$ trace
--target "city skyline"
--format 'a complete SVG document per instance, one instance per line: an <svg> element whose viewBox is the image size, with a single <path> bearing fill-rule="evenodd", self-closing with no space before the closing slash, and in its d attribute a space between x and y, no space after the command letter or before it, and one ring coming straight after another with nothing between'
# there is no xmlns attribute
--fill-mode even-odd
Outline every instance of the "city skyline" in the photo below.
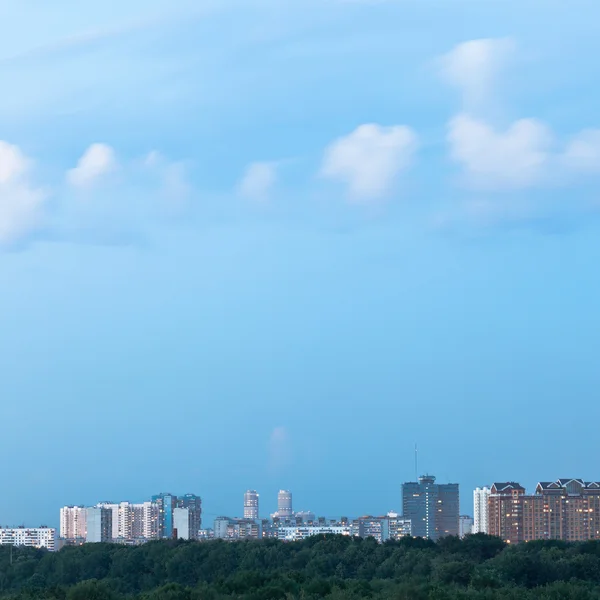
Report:
<svg viewBox="0 0 600 600"><path fill-rule="evenodd" d="M471 512L471 491L494 480L531 482L570 472L597 479L594 446L600 389L597 258L599 246L600 121L597 105L599 75L598 1L424 0L126 0L110 3L0 1L0 109L0 357L2 380L0 453L7 485L0 497L0 523L57 524L57 507L106 499L139 501L163 490L196 490L206 500L206 513L240 514L240 491L258 490L263 514L275 513L277 490L292 489L295 508L335 516L336 512L382 514L401 507L400 483L414 479L414 443L419 444L419 473L434 472L439 483L458 483L463 491L461 513ZM489 425L504 422L512 443L499 448ZM553 443L569 429L576 431L568 445Z"/></svg>

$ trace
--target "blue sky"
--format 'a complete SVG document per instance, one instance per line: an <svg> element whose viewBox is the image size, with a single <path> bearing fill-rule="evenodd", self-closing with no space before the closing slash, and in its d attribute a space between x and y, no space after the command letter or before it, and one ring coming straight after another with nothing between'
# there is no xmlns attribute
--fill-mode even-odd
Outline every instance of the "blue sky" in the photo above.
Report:
<svg viewBox="0 0 600 600"><path fill-rule="evenodd" d="M0 2L0 264L1 454L6 485L0 499L0 524L56 524L60 505L112 499L139 501L161 491L201 493L208 525L216 514L239 514L245 488L259 490L264 514L274 510L279 487L292 489L296 507L327 515L377 513L400 508L400 485L414 476L413 446L419 442L421 470L461 484L463 511L471 512L471 489L498 480L517 480L531 489L537 481L570 476L599 479L596 451L600 288L598 284L600 148L598 6L596 1L430 0L365 1L307 0L137 1L89 3L11 0Z"/></svg>

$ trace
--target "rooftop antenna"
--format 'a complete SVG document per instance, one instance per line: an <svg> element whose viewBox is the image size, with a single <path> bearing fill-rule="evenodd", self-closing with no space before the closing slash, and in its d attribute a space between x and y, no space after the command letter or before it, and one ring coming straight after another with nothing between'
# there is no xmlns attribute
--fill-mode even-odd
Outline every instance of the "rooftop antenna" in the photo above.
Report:
<svg viewBox="0 0 600 600"><path fill-rule="evenodd" d="M416 442L415 445L415 482L418 482L418 450Z"/></svg>

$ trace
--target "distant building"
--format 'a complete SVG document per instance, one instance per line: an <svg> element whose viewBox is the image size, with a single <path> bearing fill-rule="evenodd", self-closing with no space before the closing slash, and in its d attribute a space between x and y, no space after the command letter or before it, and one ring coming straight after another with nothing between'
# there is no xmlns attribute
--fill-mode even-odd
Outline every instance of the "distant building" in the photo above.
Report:
<svg viewBox="0 0 600 600"><path fill-rule="evenodd" d="M252 539L258 539L262 538L262 530L261 525L254 520L223 517L218 517L214 522L214 538L229 540Z"/></svg>
<svg viewBox="0 0 600 600"><path fill-rule="evenodd" d="M405 482L402 487L403 501L403 515L411 521L413 536L436 540L442 537L459 534L459 484L435 484L435 477L427 475L419 478L418 482Z"/></svg>
<svg viewBox="0 0 600 600"><path fill-rule="evenodd" d="M247 490L244 495L244 506L243 515L244 519L257 520L259 519L259 494L254 490Z"/></svg>
<svg viewBox="0 0 600 600"><path fill-rule="evenodd" d="M111 542L113 537L112 531L113 517L111 509L104 507L93 507L87 509L87 529L86 542L90 543Z"/></svg>
<svg viewBox="0 0 600 600"><path fill-rule="evenodd" d="M185 539L198 539L199 532L202 526L202 505L201 498L194 494L186 494L179 497L176 502L177 508L183 509L187 509L188 513L188 533L189 537ZM178 531L178 538L180 536Z"/></svg>
<svg viewBox="0 0 600 600"><path fill-rule="evenodd" d="M17 527L19 528L0 528L0 545L20 546L36 548L44 548L50 551L55 551L57 542L57 529L45 527L33 528Z"/></svg>
<svg viewBox="0 0 600 600"><path fill-rule="evenodd" d="M389 522L389 535L390 539L398 540L408 536L412 536L412 525L411 520L399 515L396 512L392 511L387 514L387 518Z"/></svg>
<svg viewBox="0 0 600 600"><path fill-rule="evenodd" d="M459 536L462 540L466 535L470 535L472 533L473 525L473 518L469 516L465 515L461 515L459 518Z"/></svg>
<svg viewBox="0 0 600 600"><path fill-rule="evenodd" d="M272 516L277 517L282 519L291 518L293 514L292 493L287 490L280 490L278 494L278 507L277 512Z"/></svg>
<svg viewBox="0 0 600 600"><path fill-rule="evenodd" d="M385 517L364 516L360 518L353 520L351 526L351 534L354 536L364 538L372 537L380 543L382 543L390 539L389 524L389 520Z"/></svg>
<svg viewBox="0 0 600 600"><path fill-rule="evenodd" d="M156 504L158 508L158 537L161 539L169 539L173 538L174 532L173 512L177 505L178 498L170 493L162 493L152 497L152 502Z"/></svg>
<svg viewBox="0 0 600 600"><path fill-rule="evenodd" d="M299 541L315 535L343 535L348 536L352 534L352 526L348 523L337 522L333 524L297 525L283 525L278 527L277 532L278 539L285 541Z"/></svg>
<svg viewBox="0 0 600 600"><path fill-rule="evenodd" d="M567 479L538 483L534 495L527 495L524 488L517 483L512 482L492 484L489 500L489 534L499 536L508 543L528 542L526 541L555 539L572 542L600 539L600 481L587 482L582 479Z"/></svg>
<svg viewBox="0 0 600 600"><path fill-rule="evenodd" d="M190 509L178 507L173 510L174 535L172 535L178 539L182 539L187 540L196 538L198 534L193 538L191 537L192 533L190 514Z"/></svg>
<svg viewBox="0 0 600 600"><path fill-rule="evenodd" d="M474 508L472 533L483 533L487 534L489 531L489 499L491 491L490 488L486 487L481 488L477 487L473 493L473 504Z"/></svg>
<svg viewBox="0 0 600 600"><path fill-rule="evenodd" d="M113 539L118 539L122 532L118 530L121 523L122 525L122 519L119 518L120 508L121 507L120 503L109 502L105 501L106 502L101 502L95 505L95 508L103 508L109 510L111 515L111 534Z"/></svg>
<svg viewBox="0 0 600 600"><path fill-rule="evenodd" d="M159 509L157 504L150 502L146 502L139 504L132 504L133 521L131 529L133 539L138 540L144 540L148 541L158 539L158 527Z"/></svg>
<svg viewBox="0 0 600 600"><path fill-rule="evenodd" d="M492 485L488 502L488 519L489 529L488 533L501 538L508 543L517 543L523 540L523 507L522 498L525 494L525 488L515 482L497 482Z"/></svg>
<svg viewBox="0 0 600 600"><path fill-rule="evenodd" d="M65 506L60 509L60 526L59 530L60 538L71 542L84 541L86 537L87 527L87 509L83 506Z"/></svg>
<svg viewBox="0 0 600 600"><path fill-rule="evenodd" d="M310 511L302 511L295 513L295 517L297 521L299 521L303 523L312 523L316 521L316 517L314 513Z"/></svg>

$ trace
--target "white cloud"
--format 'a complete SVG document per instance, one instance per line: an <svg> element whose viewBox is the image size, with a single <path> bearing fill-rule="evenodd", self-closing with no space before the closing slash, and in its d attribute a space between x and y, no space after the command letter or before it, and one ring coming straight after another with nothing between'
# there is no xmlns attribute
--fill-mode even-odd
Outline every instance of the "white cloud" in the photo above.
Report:
<svg viewBox="0 0 600 600"><path fill-rule="evenodd" d="M509 38L499 39L481 39L468 41L460 44L442 58L440 62L442 73L445 79L460 90L465 108L472 110L479 108L489 99L495 81L500 72L512 55L516 46L513 40Z"/></svg>
<svg viewBox="0 0 600 600"><path fill-rule="evenodd" d="M337 139L326 149L321 170L322 176L347 184L350 198L355 201L367 201L379 198L387 194L400 173L409 167L416 149L416 135L408 126L395 126L387 127L376 124L363 124L348 135Z"/></svg>
<svg viewBox="0 0 600 600"><path fill-rule="evenodd" d="M288 429L282 426L277 426L272 431L269 440L269 466L272 471L277 472L282 470L289 465L291 458L291 441Z"/></svg>
<svg viewBox="0 0 600 600"><path fill-rule="evenodd" d="M34 186L29 179L31 163L18 147L0 140L0 244L10 244L16 242L24 236L38 228L41 222L43 206L47 196L45 191Z"/></svg>
<svg viewBox="0 0 600 600"><path fill-rule="evenodd" d="M252 200L259 201L267 201L277 178L277 171L276 164L272 162L255 162L248 166L238 186L239 193L243 196Z"/></svg>
<svg viewBox="0 0 600 600"><path fill-rule="evenodd" d="M505 131L497 131L486 122L475 118L467 114L459 114L450 121L448 131L448 140L452 158L463 166L471 183L484 187L495 188L526 187L539 182L545 171L551 156L552 136L551 131L542 123L534 119L522 119L515 122Z"/></svg>
<svg viewBox="0 0 600 600"><path fill-rule="evenodd" d="M581 132L574 137L567 145L564 154L563 159L567 167L576 171L595 172L600 171L600 130L596 129L589 129Z"/></svg>
<svg viewBox="0 0 600 600"><path fill-rule="evenodd" d="M99 180L112 172L116 169L117 163L114 151L111 147L105 144L98 143L94 143L86 150L79 160L76 167L67 172L67 180L71 186L83 188L90 187Z"/></svg>

